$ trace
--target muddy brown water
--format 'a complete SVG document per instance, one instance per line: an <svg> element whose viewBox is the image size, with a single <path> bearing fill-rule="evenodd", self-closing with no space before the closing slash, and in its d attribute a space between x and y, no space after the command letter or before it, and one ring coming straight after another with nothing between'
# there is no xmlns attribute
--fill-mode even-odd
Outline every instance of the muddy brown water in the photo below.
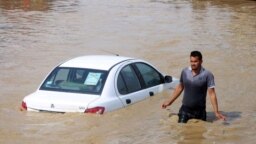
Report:
<svg viewBox="0 0 256 144"><path fill-rule="evenodd" d="M182 144L187 143L220 144L247 143L254 143L256 132L256 94L256 1L250 0L237 0L233 1L225 0L129 0L72 0L68 1L58 0L0 0L0 127L0 143L12 144L17 143L77 143L100 144L161 143L165 144L174 143ZM27 112L19 112L19 107L24 96L34 91L52 68L61 62L77 56L95 54L116 54L144 59L150 62L162 71L179 78L181 69L189 65L189 53L192 49L202 51L204 58L204 67L212 71L215 75L216 87L220 110L227 116L227 122L215 121L209 99L207 102L208 122L204 122L193 120L186 125L178 124L176 115L181 103L181 97L170 107L166 111L160 108L161 103L171 94L173 90L168 90L142 102L135 104L124 109L119 110L100 116L71 113L62 114Z"/></svg>

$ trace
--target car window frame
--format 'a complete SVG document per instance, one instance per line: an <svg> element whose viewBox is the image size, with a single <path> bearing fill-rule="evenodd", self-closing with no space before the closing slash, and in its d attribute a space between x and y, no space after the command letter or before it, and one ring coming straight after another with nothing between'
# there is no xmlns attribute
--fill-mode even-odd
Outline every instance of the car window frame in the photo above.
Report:
<svg viewBox="0 0 256 144"><path fill-rule="evenodd" d="M164 76L155 68L149 64L144 62L132 62L134 63L130 63L123 66L120 70L120 71L118 71L116 84L117 86L117 90L120 96L121 95L125 95L140 91L146 89L150 88L151 87L158 86L156 85L148 87L146 86L144 78L142 76L141 71L140 73L138 66L137 68L136 64L140 63L145 65L151 68L155 71L156 71L159 76L161 80L161 83L157 85L163 84L164 82ZM121 73L121 72L125 67L126 67L129 66L134 70L135 74L138 79L141 86L142 87L138 90L131 92L130 93L127 87L127 85L124 79L122 74ZM118 78L120 74L121 74L121 78L123 81L124 85L125 85L128 92L124 94L122 92L121 94L117 84L118 82Z"/></svg>
<svg viewBox="0 0 256 144"><path fill-rule="evenodd" d="M123 82L126 88L127 92L128 93L122 94L124 93L120 93L120 91L118 87L118 85L117 85L117 89L119 93L119 94L124 95L125 95L139 91L143 89L143 86L142 86L140 78L139 78L137 73L132 64L131 62L130 64L128 64L122 67L120 71L119 71L117 76L117 80L116 85L118 81L119 74L120 75ZM132 91L131 92L127 85L127 81L126 83L123 73L122 74L122 70L127 67L129 66L134 73L134 74L138 81L138 83L140 86L140 88L136 90Z"/></svg>

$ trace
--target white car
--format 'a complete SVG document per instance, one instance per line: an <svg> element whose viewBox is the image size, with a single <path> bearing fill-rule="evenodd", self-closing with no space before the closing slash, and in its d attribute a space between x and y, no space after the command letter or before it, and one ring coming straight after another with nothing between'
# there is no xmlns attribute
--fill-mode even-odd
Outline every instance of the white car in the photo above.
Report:
<svg viewBox="0 0 256 144"><path fill-rule="evenodd" d="M118 56L90 55L92 56L84 56L75 58L67 61L54 68L52 72L48 75L39 88L33 93L25 97L22 102L21 110L34 111L63 112L73 112L94 113L101 114L122 108L145 99L168 88L172 88L178 83L178 79L173 78L170 76L166 76L161 73L153 66L147 62L142 60L133 58Z"/></svg>

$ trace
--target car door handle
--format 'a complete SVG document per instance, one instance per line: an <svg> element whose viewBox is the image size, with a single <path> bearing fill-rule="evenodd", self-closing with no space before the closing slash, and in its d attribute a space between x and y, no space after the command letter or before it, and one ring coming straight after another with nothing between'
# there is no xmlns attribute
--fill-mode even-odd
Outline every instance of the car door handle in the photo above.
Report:
<svg viewBox="0 0 256 144"><path fill-rule="evenodd" d="M129 104L131 103L131 99L126 99L126 103Z"/></svg>
<svg viewBox="0 0 256 144"><path fill-rule="evenodd" d="M150 97L151 96L154 96L154 92L149 92Z"/></svg>

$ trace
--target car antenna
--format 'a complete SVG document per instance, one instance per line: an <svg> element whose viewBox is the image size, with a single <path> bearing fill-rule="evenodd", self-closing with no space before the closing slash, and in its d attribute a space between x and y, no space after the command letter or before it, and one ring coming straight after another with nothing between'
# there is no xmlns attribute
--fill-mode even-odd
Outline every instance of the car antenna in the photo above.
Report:
<svg viewBox="0 0 256 144"><path fill-rule="evenodd" d="M110 51L104 50L101 51L108 53L109 54L111 54L117 56L119 56L119 54L114 53Z"/></svg>

